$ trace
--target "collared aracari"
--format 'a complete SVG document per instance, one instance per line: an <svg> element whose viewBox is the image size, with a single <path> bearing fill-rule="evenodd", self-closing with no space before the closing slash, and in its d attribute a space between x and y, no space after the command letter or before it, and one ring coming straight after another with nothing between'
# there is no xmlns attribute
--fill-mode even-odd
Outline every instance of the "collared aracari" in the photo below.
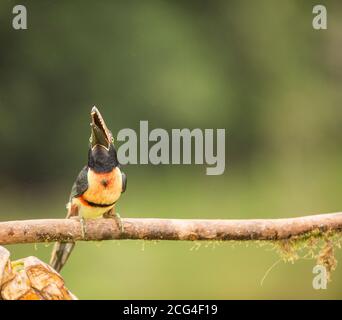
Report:
<svg viewBox="0 0 342 320"><path fill-rule="evenodd" d="M117 158L116 150L113 143L114 141L112 134L108 129L98 109L94 106L91 111L91 134L88 155L88 163L80 172L72 188L67 208L68 209L67 218L71 218L75 217L80 218L83 238L86 234L84 219L98 218L103 216L115 218L122 232L123 230L121 220L119 214L115 212L115 204L120 197L121 193L125 191L127 182L126 176L120 169L120 165ZM50 264L56 271L60 271L70 255L75 243L58 243L55 244L51 257Z"/></svg>

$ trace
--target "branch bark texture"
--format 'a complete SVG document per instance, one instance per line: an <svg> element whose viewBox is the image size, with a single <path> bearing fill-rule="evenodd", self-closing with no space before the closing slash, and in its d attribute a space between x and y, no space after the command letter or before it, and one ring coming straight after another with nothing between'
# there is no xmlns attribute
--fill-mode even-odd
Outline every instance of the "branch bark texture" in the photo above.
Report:
<svg viewBox="0 0 342 320"><path fill-rule="evenodd" d="M282 240L301 235L314 231L342 231L342 213L331 213L293 218L277 219L249 219L245 220L203 219L167 219L145 218L126 218L122 220L125 232L121 233L114 219L99 219L86 221L86 237L82 238L81 226L80 221L73 219L49 219L0 222L0 245L23 243L32 243L62 241L66 242L77 241L96 241L116 239L174 240L184 240L188 241L203 240Z"/></svg>

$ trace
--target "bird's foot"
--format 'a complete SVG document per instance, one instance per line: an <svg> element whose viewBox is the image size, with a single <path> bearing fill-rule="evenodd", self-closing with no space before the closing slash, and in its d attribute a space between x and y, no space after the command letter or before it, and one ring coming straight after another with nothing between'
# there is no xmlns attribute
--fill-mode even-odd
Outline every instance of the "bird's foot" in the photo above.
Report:
<svg viewBox="0 0 342 320"><path fill-rule="evenodd" d="M81 226L81 236L83 240L86 238L86 223L84 218L79 216L74 216L69 219L73 219L79 221Z"/></svg>
<svg viewBox="0 0 342 320"><path fill-rule="evenodd" d="M86 225L85 220L82 216L80 220L81 227L81 231L82 239L85 239L86 237Z"/></svg>
<svg viewBox="0 0 342 320"><path fill-rule="evenodd" d="M114 212L111 210L103 215L104 218L110 218L114 219L121 233L124 233L124 228L120 214L118 212Z"/></svg>
<svg viewBox="0 0 342 320"><path fill-rule="evenodd" d="M121 233L124 233L124 227L120 214L116 212L115 217L114 217L118 226L118 229L119 227Z"/></svg>

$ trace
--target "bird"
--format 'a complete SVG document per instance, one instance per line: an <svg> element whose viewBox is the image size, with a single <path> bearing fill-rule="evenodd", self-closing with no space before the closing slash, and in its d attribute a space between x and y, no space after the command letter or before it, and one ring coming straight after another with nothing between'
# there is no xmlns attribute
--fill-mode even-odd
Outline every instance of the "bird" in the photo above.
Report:
<svg viewBox="0 0 342 320"><path fill-rule="evenodd" d="M120 215L115 210L115 204L125 190L127 185L127 179L125 173L121 171L114 143L114 139L112 133L107 127L103 117L95 105L91 110L91 135L89 140L88 159L88 164L82 168L73 185L67 206L67 218L75 218L80 220L82 237L84 238L86 234L85 219L94 219L103 217L108 218L114 218L121 232L123 232L123 226ZM56 242L51 255L50 265L59 273L68 259L75 245L75 242Z"/></svg>

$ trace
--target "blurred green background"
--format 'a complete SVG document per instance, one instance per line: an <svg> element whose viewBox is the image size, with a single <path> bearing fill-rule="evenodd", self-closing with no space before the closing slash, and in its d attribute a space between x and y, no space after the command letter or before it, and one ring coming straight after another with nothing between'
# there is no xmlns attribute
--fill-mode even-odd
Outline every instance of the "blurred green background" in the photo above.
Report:
<svg viewBox="0 0 342 320"><path fill-rule="evenodd" d="M12 28L12 8L18 2L2 0L0 4L0 183L1 221L20 219L64 217L69 191L77 173L86 162L89 131L89 111L94 104L99 107L114 135L122 128L138 129L140 120L148 120L151 128L226 128L226 172L220 176L205 176L205 166L180 165L176 166L128 165L124 169L128 177L128 189L119 202L118 210L123 217L198 218L273 218L339 211L342 207L341 189L342 171L341 99L342 95L342 3L338 1L324 1L328 11L328 30L315 31L312 27L312 9L317 1L144 1L20 1L28 10L28 30L17 31ZM62 273L70 290L80 298L110 299L179 298L252 298L256 299L271 298L342 298L342 250L335 252L340 263L327 290L315 291L312 287L314 260L299 260L294 264L279 263L268 275L262 286L260 282L268 268L280 258L274 251L243 244L203 244L197 249L194 243L178 242L107 241L99 243L79 243ZM53 246L35 245L9 245L13 259L31 255L47 260Z"/></svg>

